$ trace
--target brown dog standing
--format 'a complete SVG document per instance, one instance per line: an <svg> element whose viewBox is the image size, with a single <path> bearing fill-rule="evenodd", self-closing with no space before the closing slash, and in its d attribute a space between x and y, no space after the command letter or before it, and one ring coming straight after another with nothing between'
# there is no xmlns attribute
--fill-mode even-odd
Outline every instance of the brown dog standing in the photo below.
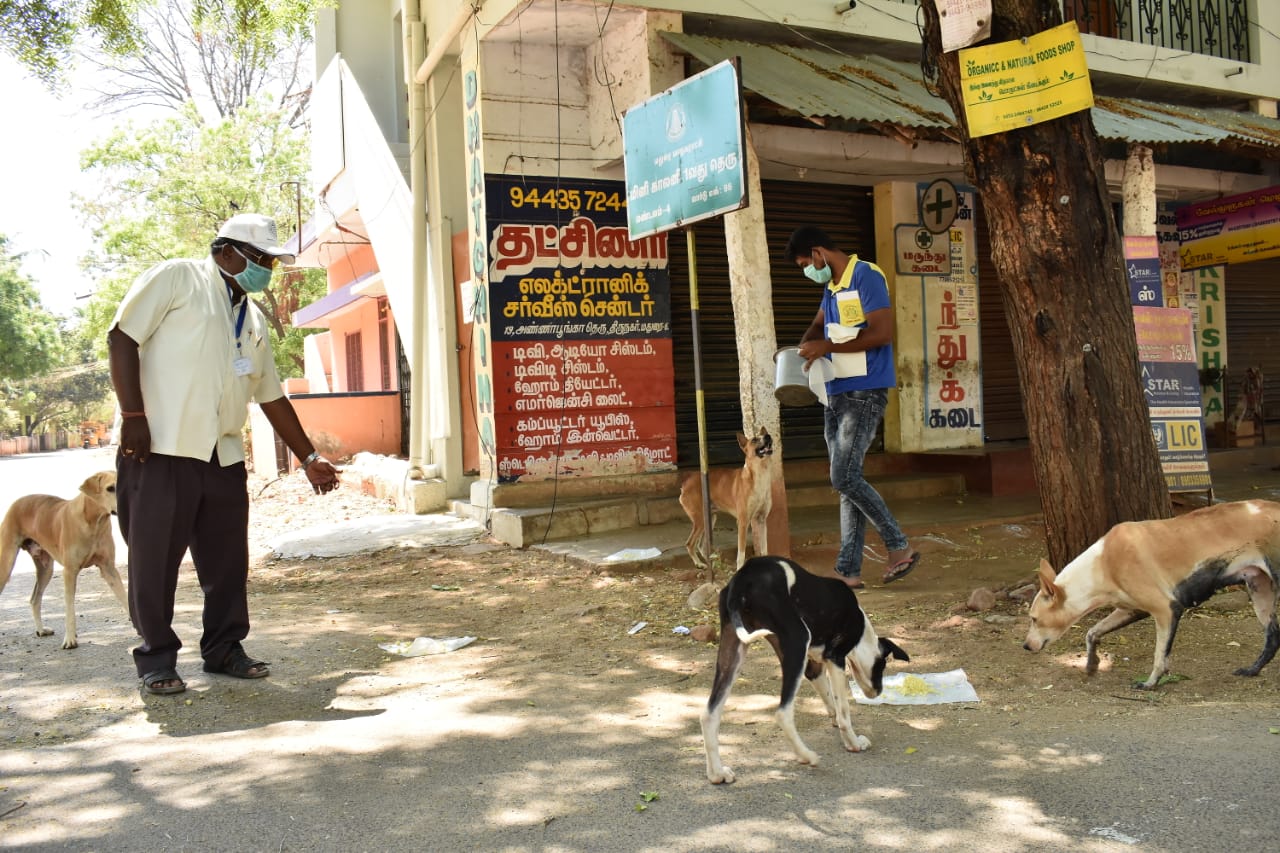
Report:
<svg viewBox="0 0 1280 853"><path fill-rule="evenodd" d="M772 508L773 444L767 429L761 427L757 436L749 439L742 432L737 433L738 442L745 455L744 467L736 470L716 470L708 472L713 517L716 509L730 512L737 522L737 549L736 568L741 568L746 560L747 531L750 526L755 554L759 556L767 553L767 518ZM685 547L696 566L705 570L710 563L705 544L705 524L702 506L702 484L700 472L696 472L683 479L679 502L693 525Z"/></svg>
<svg viewBox="0 0 1280 853"><path fill-rule="evenodd" d="M1171 651L1178 624L1185 611L1204 602L1218 590L1234 584L1245 584L1264 632L1264 647L1253 665L1235 670L1236 675L1256 676L1280 649L1280 623L1276 622L1280 590L1275 567L1280 566L1280 503L1254 500L1216 504L1170 519L1119 523L1055 575L1047 561L1040 561L1040 588L1030 608L1030 626L1023 648L1036 653L1086 614L1104 605L1116 608L1086 631L1086 674L1094 674L1099 664L1098 644L1104 635L1150 616L1157 628L1152 672L1137 688L1153 689L1168 670Z"/></svg>
<svg viewBox="0 0 1280 853"><path fill-rule="evenodd" d="M75 603L75 593L79 572L90 565L97 565L103 578L127 612L129 607L124 585L115 565L115 547L110 518L116 509L116 474L112 470L91 475L80 485L80 493L71 500L41 494L25 496L14 502L0 524L0 592L4 589L12 573L19 549L27 549L36 565L36 582L30 600L37 636L50 636L54 631L45 627L42 618L42 596L52 577L54 560L63 566L65 614L64 650L78 646Z"/></svg>

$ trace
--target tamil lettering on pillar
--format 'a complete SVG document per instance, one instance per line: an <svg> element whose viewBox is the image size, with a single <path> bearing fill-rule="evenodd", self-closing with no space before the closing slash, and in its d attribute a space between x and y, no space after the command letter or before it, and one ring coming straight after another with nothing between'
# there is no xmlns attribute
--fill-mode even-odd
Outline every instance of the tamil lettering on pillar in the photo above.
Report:
<svg viewBox="0 0 1280 853"><path fill-rule="evenodd" d="M633 241L627 237L625 192L622 182L489 175L486 182L486 209L489 215L488 271L494 373L495 429L498 478L505 482L568 476L596 476L673 470L675 466L675 422L667 238L664 233Z"/></svg>
<svg viewBox="0 0 1280 853"><path fill-rule="evenodd" d="M958 447L981 442L982 410L981 398L977 263L973 220L974 193L971 187L958 188L959 209L948 233L948 275L923 278L926 334L924 420L927 445L931 447Z"/></svg>
<svg viewBox="0 0 1280 853"><path fill-rule="evenodd" d="M480 451L481 474L486 478L495 477L497 456L493 380L491 303L489 292L487 255L482 105L479 59L474 39L463 38L462 64L463 114L465 157L465 171L467 182L467 224L470 285L473 289L474 313L473 339L474 405Z"/></svg>

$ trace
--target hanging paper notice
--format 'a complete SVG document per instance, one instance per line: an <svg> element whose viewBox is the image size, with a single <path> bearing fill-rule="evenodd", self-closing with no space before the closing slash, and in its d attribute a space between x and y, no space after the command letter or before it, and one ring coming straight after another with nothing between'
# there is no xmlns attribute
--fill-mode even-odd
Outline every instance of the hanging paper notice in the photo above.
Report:
<svg viewBox="0 0 1280 853"><path fill-rule="evenodd" d="M1094 103L1086 59L1077 25L1073 21L1021 40L966 49L959 52L962 95L971 138L1028 126L1092 107Z"/></svg>
<svg viewBox="0 0 1280 853"><path fill-rule="evenodd" d="M942 48L944 52L954 51L990 37L991 31L991 0L934 0L939 13Z"/></svg>

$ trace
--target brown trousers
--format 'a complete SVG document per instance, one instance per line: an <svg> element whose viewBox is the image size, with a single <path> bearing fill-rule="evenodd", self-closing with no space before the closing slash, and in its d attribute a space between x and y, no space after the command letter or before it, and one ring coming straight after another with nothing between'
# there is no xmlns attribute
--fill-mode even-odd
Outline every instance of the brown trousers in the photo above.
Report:
<svg viewBox="0 0 1280 853"><path fill-rule="evenodd" d="M139 676L175 665L182 643L172 626L179 569L186 550L190 552L204 596L201 656L218 667L228 653L248 635L249 625L246 588L248 568L248 503L246 466L243 462L222 468L215 453L210 461L152 453L144 464L117 453L117 511L121 534L128 547L128 561L130 616L143 642L132 651Z"/></svg>

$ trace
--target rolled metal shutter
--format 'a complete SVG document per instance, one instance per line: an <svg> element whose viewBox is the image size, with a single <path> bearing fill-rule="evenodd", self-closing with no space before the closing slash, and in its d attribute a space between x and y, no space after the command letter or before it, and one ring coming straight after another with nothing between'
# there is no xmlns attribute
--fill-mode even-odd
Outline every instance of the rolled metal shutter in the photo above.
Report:
<svg viewBox="0 0 1280 853"><path fill-rule="evenodd" d="M1264 381L1264 416L1271 421L1280 410L1280 347L1278 343L1280 324L1280 258L1227 266L1225 274L1226 331L1227 343L1226 366L1227 415L1239 400L1245 370L1250 366L1261 367Z"/></svg>
<svg viewBox="0 0 1280 853"><path fill-rule="evenodd" d="M979 311L984 424L983 428L985 441L1000 441L1026 439L1028 434L1011 335L1008 325L999 277L991 257L990 237L980 198L977 205L976 232L979 266Z"/></svg>
<svg viewBox="0 0 1280 853"><path fill-rule="evenodd" d="M779 346L795 344L811 322L820 304L821 290L783 257L786 241L797 227L815 224L828 232L841 248L873 262L875 246L872 188L765 180L762 186L766 230L769 247L776 335ZM742 428L738 362L723 225L718 219L695 225L703 380L709 463L713 465L742 463L734 433ZM684 231L672 231L669 243L678 461L681 466L698 466L698 448L686 241ZM781 408L784 459L825 457L822 406L815 405L801 408Z"/></svg>

